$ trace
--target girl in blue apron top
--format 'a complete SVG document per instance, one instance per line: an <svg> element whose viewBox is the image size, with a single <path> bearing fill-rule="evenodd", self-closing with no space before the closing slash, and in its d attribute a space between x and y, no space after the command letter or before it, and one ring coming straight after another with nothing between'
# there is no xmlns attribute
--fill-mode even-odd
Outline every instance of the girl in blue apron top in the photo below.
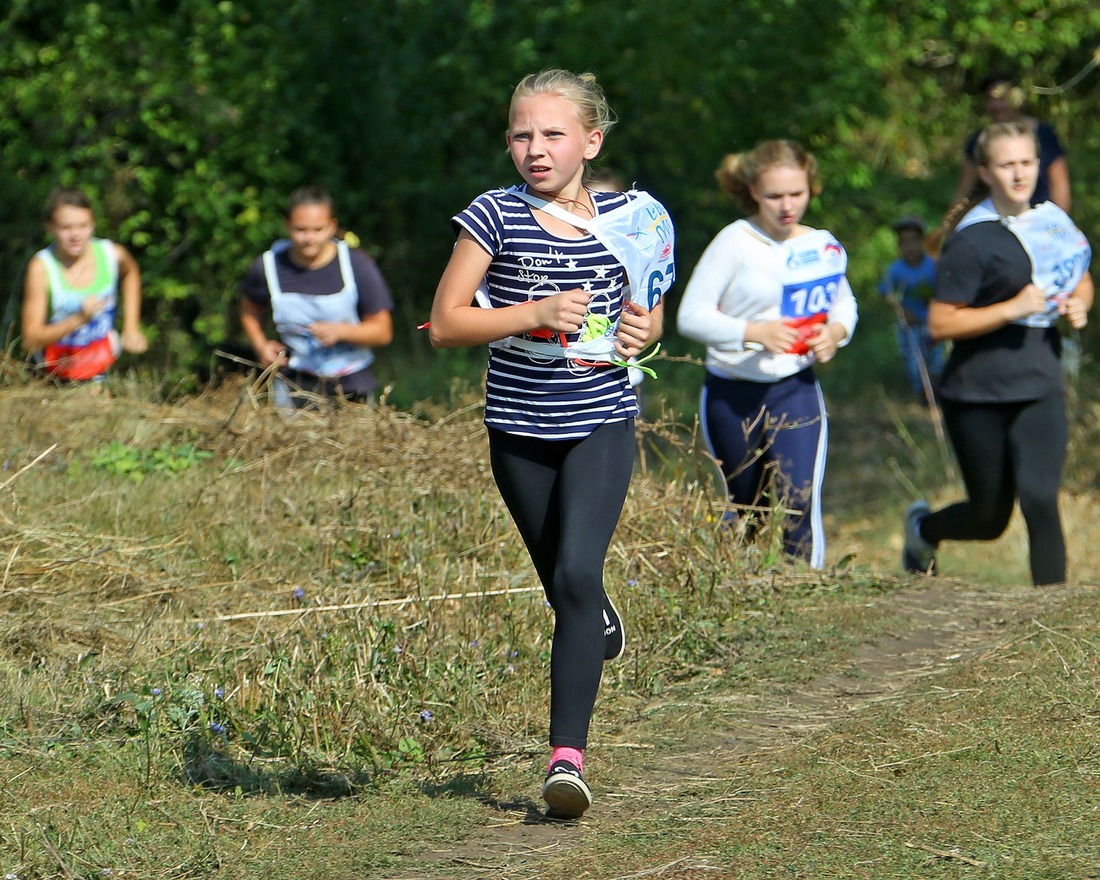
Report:
<svg viewBox="0 0 1100 880"><path fill-rule="evenodd" d="M634 459L636 402L629 363L662 334L662 297L673 282L673 227L661 204L644 192L596 192L583 186L586 164L596 158L613 119L593 75L550 70L524 77L512 95L507 142L523 185L486 192L453 219L458 239L437 291L429 321L435 347L490 345L485 411L491 463L496 483L526 545L555 616L550 675L550 761L542 792L550 815L576 819L591 805L591 792L583 777L583 752L604 662L623 654L622 620L603 589L603 564L627 491Z"/></svg>
<svg viewBox="0 0 1100 880"><path fill-rule="evenodd" d="M825 545L820 498L827 451L827 413L812 364L828 362L851 338L857 322L857 306L846 276L846 252L832 234L800 223L812 197L819 192L816 160L794 141L778 140L763 142L750 152L728 156L716 174L720 184L747 216L719 231L694 269L677 313L680 333L707 345L707 371L699 409L705 438L723 473L733 508L726 519L739 522L751 538L764 511L779 511L783 518L784 551L816 568L824 567Z"/></svg>
<svg viewBox="0 0 1100 880"><path fill-rule="evenodd" d="M1017 500L1027 525L1031 573L1034 584L1060 583L1066 580L1066 552L1057 503L1068 438L1058 324L1062 318L1074 329L1085 327L1095 291L1089 271L1090 245L1065 212L1051 201L1030 206L1040 166L1034 129L1025 123L995 123L982 131L977 142L978 189L949 213L944 227L955 230L945 242L928 319L931 336L955 341L940 384L943 412L968 496L966 500L931 513L923 500L910 506L906 519L903 565L908 571L934 573L937 547L943 540L992 540L1003 534Z"/></svg>
<svg viewBox="0 0 1100 880"><path fill-rule="evenodd" d="M355 400L368 400L375 388L373 349L388 345L392 339L392 297L375 261L336 237L337 226L332 199L323 188L310 186L298 189L291 195L286 218L287 238L279 241L252 264L241 284L241 324L263 368L278 364L281 370L275 384L275 401L282 407L302 407L317 397L341 396ZM278 338L270 339L264 329L264 319L270 311Z"/></svg>
<svg viewBox="0 0 1100 880"><path fill-rule="evenodd" d="M82 191L72 188L57 188L48 199L45 216L46 230L54 241L31 259L26 272L21 320L23 343L41 369L55 379L68 382L101 381L122 350L139 355L147 350L147 341L140 328L141 276L135 261L125 248L113 242L94 237L95 217L89 200ZM115 331L115 319L121 292L123 327L121 336Z"/></svg>

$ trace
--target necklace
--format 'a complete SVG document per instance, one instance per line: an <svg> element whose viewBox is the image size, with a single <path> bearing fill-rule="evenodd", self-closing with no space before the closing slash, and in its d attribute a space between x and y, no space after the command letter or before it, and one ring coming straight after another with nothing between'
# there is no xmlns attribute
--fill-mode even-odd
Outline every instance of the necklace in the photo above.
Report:
<svg viewBox="0 0 1100 880"><path fill-rule="evenodd" d="M594 213L591 207L583 201L566 197L559 196L554 198L554 203L567 203L568 209L573 213L578 213L574 208L579 209L591 217Z"/></svg>

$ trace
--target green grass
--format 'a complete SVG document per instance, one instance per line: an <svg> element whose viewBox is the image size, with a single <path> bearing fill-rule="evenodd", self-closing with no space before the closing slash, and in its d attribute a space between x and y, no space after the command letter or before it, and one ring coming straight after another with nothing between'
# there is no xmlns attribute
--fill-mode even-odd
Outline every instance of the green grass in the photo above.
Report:
<svg viewBox="0 0 1100 880"><path fill-rule="evenodd" d="M1095 831L1100 815L1100 750L1095 746L1100 710L1095 684L1100 643L1095 622L1099 596L1093 591L1042 620L1025 622L1009 630L996 649L920 687L829 725L827 729L748 761L726 756L707 768L712 775L678 798L651 802L652 811L634 816L627 832L646 847L637 853L616 849L622 875L685 858L699 865L719 865L730 876L749 878L802 877L936 877L1061 878L1098 876L1100 849ZM594 869L602 854L592 853L593 876L613 876Z"/></svg>
<svg viewBox="0 0 1100 880"><path fill-rule="evenodd" d="M712 465L694 449L687 380L679 403L649 391L639 466L608 561L607 583L630 624L629 655L606 671L589 752L598 809L575 829L537 823L547 712L546 673L552 619L492 482L476 394L460 384L415 410L354 407L285 422L251 388L237 384L165 405L154 387L120 376L110 400L31 385L12 375L0 390L5 459L0 477L0 739L0 871L18 877L591 877L918 877L1100 877L1095 832L1100 779L1097 594L1088 589L1036 605L1001 603L999 585L1020 583L1026 569L1017 532L989 547L945 549L947 575L968 581L998 619L984 648L876 699L852 696L852 711L827 710L824 683L840 676L854 692L885 687L867 651L914 628L896 572L898 518L914 491L945 498L952 493L927 416L881 391L835 407L828 498L831 570L815 573L779 559L773 529L747 547L718 525L722 504ZM1066 496L1067 528L1075 571L1096 570L1095 501L1084 490ZM1079 401L1069 486L1088 489L1098 408Z"/></svg>

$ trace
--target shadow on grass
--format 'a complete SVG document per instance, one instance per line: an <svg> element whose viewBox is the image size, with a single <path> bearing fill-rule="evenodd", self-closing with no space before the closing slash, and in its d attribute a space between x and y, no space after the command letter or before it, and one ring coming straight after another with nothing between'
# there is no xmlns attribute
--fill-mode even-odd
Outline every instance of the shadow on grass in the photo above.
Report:
<svg viewBox="0 0 1100 880"><path fill-rule="evenodd" d="M183 779L189 784L212 792L240 797L295 797L310 800L336 800L355 796L378 786L382 776L364 771L345 772L323 767L300 765L269 768L235 760L213 749L205 739L197 738L188 750L188 758L183 767ZM485 793L492 781L487 773L462 773L441 782L424 781L418 787L422 794L432 799L467 798L476 800L495 811L523 815L522 824L571 824L547 817L537 803L526 797L503 801Z"/></svg>
<svg viewBox="0 0 1100 880"><path fill-rule="evenodd" d="M523 814L522 824L527 825L552 824L561 824L560 820L551 819L544 814L539 804L526 797L522 797L512 800L502 800L485 794L485 789L490 785L491 777L485 773L463 773L439 783L426 783L420 787L423 794L432 798L449 798L454 797L475 799L494 811L511 814Z"/></svg>
<svg viewBox="0 0 1100 880"><path fill-rule="evenodd" d="M187 750L188 757L183 766L183 780L189 784L217 793L251 797L288 796L316 800L334 800L352 796L375 784L375 779L365 771L344 772L326 768L303 765L275 768L268 768L238 761L212 750L205 741L198 741Z"/></svg>

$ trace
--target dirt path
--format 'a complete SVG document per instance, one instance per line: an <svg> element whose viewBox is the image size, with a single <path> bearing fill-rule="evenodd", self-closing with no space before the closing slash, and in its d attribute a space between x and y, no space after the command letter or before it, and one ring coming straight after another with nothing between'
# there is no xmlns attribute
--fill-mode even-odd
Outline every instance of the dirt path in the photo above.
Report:
<svg viewBox="0 0 1100 880"><path fill-rule="evenodd" d="M980 588L940 578L917 582L882 597L904 623L889 634L870 640L845 661L844 669L828 673L799 688L778 693L764 684L758 689L730 691L703 698L719 704L730 725L724 729L704 731L683 724L674 702L648 717L645 730L631 729L638 741L656 743L658 748L640 750L628 759L640 782L616 792L599 792L592 810L583 821L572 826L543 822L534 801L494 805L483 832L454 846L427 853L423 870L400 876L422 880L459 877L536 878L540 861L582 844L589 834L601 832L655 798L672 804L701 780L716 779L731 762L775 760L772 754L876 702L898 698L906 689L934 679L958 663L977 658L1005 644L1008 626L1042 613L1088 587L1037 590L1033 587Z"/></svg>

